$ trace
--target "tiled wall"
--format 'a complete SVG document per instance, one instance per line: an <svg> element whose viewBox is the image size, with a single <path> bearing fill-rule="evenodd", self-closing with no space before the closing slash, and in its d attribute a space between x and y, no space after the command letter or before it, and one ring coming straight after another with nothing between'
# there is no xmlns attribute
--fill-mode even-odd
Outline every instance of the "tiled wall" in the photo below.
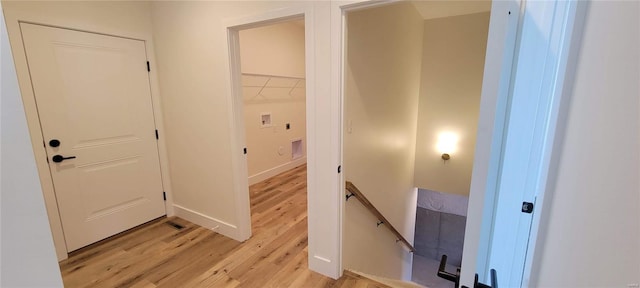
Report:
<svg viewBox="0 0 640 288"><path fill-rule="evenodd" d="M466 221L466 216L463 216L450 213L437 211L418 206L416 216L416 225L414 244L416 250L416 254L439 261L442 255L446 254L448 258L448 264L456 266L460 266L461 264L464 236ZM432 191L424 190L420 190L420 197L430 193L438 193Z"/></svg>

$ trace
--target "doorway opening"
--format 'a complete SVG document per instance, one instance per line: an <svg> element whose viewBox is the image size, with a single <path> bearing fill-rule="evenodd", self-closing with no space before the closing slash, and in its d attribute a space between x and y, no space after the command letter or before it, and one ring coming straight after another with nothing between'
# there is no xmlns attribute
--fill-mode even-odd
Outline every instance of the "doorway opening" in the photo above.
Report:
<svg viewBox="0 0 640 288"><path fill-rule="evenodd" d="M450 272L461 266L467 212L472 174L490 16L491 0L465 5L427 1L414 1L363 9L346 13L346 27L344 73L344 180L354 183L390 222L405 238L410 239L416 251L411 255L401 245L388 244L386 231L374 225L362 225L375 218L356 201L348 201L345 205L343 238L344 268L383 277L417 282L428 287L450 287L453 283L437 276L441 257L447 254ZM381 235L363 245L358 235ZM390 264L381 265L373 259Z"/></svg>
<svg viewBox="0 0 640 288"><path fill-rule="evenodd" d="M234 25L228 25L231 75L233 132L232 145L241 147L243 157L234 158L237 195L241 200L238 205L237 213L244 225L239 225L240 239L248 239L252 234L252 229L260 229L259 222L270 221L266 218L256 222L257 218L263 217L267 211L275 212L291 213L292 203L296 203L295 207L302 206L305 220L307 208L307 196L306 141L307 137L306 110L306 64L308 51L306 51L304 14L291 14L276 18L271 15L268 19L245 19ZM299 202L293 195L299 195Z"/></svg>
<svg viewBox="0 0 640 288"><path fill-rule="evenodd" d="M306 185L307 181L306 160L306 102L305 59L305 27L304 18L298 17L275 23L269 23L237 31L239 61L234 63L240 74L240 93L235 93L234 97L241 97L242 105L237 105L235 111L236 117L241 116L241 125L237 125L237 134L244 136L246 163L246 170L252 228L257 232L263 222L271 220L275 214L281 213L279 217L291 216L295 219L305 218L307 207Z"/></svg>
<svg viewBox="0 0 640 288"><path fill-rule="evenodd" d="M245 135L247 152L247 170L250 186L306 163L306 152L304 148L306 141L306 121L304 19L298 19L239 31L241 65L242 99L243 103L244 127L240 127Z"/></svg>

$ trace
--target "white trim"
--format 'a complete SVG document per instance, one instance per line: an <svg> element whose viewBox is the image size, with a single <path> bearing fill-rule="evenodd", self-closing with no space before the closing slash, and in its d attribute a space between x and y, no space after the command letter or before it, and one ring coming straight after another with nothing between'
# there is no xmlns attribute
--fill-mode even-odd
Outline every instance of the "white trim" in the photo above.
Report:
<svg viewBox="0 0 640 288"><path fill-rule="evenodd" d="M327 263L331 263L332 261L330 260L317 255L314 255L313 257L319 260Z"/></svg>
<svg viewBox="0 0 640 288"><path fill-rule="evenodd" d="M338 119L338 127L332 127L332 134L338 132L337 138L338 144L337 166L341 167L342 171L337 175L337 187L336 196L339 200L337 204L337 216L338 222L337 239L338 237L337 247L338 259L335 268L337 270L336 277L341 277L344 271L343 262L343 245L345 204L342 198L345 190L344 167L342 167L343 161L344 106L344 99L343 95L344 91L343 78L345 68L344 64L345 52L343 43L346 37L345 28L345 16L339 3L334 1L331 7L330 29L331 39L331 74L333 75L331 79L331 88L332 100L336 102L333 111L332 118ZM338 106L337 110L335 106Z"/></svg>
<svg viewBox="0 0 640 288"><path fill-rule="evenodd" d="M226 31L231 30L236 31L281 23L305 17L310 11L306 8L300 7L293 7L289 8L284 8L267 11L256 14L239 17L231 19L225 19L223 25ZM307 24L305 20L305 28Z"/></svg>
<svg viewBox="0 0 640 288"><path fill-rule="evenodd" d="M529 281L532 253L529 249L535 247L539 220L541 216L540 209L542 205L536 198L543 198L549 169L550 155L558 118L558 105L561 99L561 92L555 89L562 88L565 70L567 62L568 48L572 32L576 3L569 1L533 2L527 4L521 28L516 70L514 75L508 131L504 148L503 171L498 189L499 196L495 209L496 213L493 229L492 249L502 252L491 252L490 259L491 267L502 271L499 276L501 283L508 286L520 286ZM537 203L533 214L525 214L513 209L520 206L523 201ZM514 174L514 170L521 172Z"/></svg>
<svg viewBox="0 0 640 288"><path fill-rule="evenodd" d="M173 195L170 176L170 168L167 149L166 138L164 134L164 123L159 85L156 61L155 56L154 45L152 40L144 40L147 57L147 59L150 63L151 69L149 73L149 82L152 98L153 111L155 127L158 130L159 136L156 142L159 156L161 174L162 186L166 196L165 205L165 212L167 217L175 216L174 207Z"/></svg>
<svg viewBox="0 0 640 288"><path fill-rule="evenodd" d="M309 234L309 256L309 269L336 279L342 275L341 256L341 228L342 218L338 209L342 199L341 192L332 190L340 184L335 170L339 164L338 153L338 143L334 137L338 133L334 126L340 114L331 105L335 99L330 89L332 82L331 73L333 50L333 41L325 41L332 38L331 29L333 24L330 18L331 2L316 1L312 4L314 13L305 16L305 45L309 54L306 60L314 62L312 67L307 61L306 74L306 78L314 81L307 81L307 157L308 161L307 170L307 175ZM324 123L328 118L332 126L328 127ZM309 91L313 92L315 97L309 98Z"/></svg>
<svg viewBox="0 0 640 288"><path fill-rule="evenodd" d="M521 0L510 0L508 1L494 1L492 4L484 69L477 137L467 214L460 283L462 285L473 287L475 272L486 270L486 260L489 250L482 247L488 247L491 234L491 221L485 219L493 219L493 210L484 208L495 203L495 188L497 184L501 154L508 96L513 63Z"/></svg>
<svg viewBox="0 0 640 288"><path fill-rule="evenodd" d="M338 278L342 276L344 267L343 266L343 220L345 208L344 193L345 186L344 169L349 169L342 166L343 160L344 104L344 87L343 76L346 68L345 64L346 50L344 45L346 38L346 13L369 8L379 7L399 2L395 0L350 0L346 1L331 1L330 13L331 55L331 78L330 82L331 102L331 134L336 136L333 140L331 155L335 157L333 160L335 167L341 167L342 172L337 174L336 181L332 186L336 187L335 195L327 199L335 202L337 213L337 229L336 233L338 238L337 249L338 256L337 263L333 264L334 273L334 278Z"/></svg>
<svg viewBox="0 0 640 288"><path fill-rule="evenodd" d="M211 217L190 209L181 206L175 203L174 206L175 215L180 218L184 219L198 225L209 229L229 237L235 240L240 241L244 241L238 238L238 227L224 221Z"/></svg>
<svg viewBox="0 0 640 288"><path fill-rule="evenodd" d="M548 123L541 155L540 174L538 179L536 204L534 210L523 274L522 287L529 287L536 284L536 279L530 279L533 271L533 264L539 261L540 253L535 252L541 250L539 239L539 231L542 219L549 216L549 202L545 196L547 191L552 191L555 186L555 176L557 172L560 151L564 133L563 127L565 126L568 109L568 99L571 93L578 53L581 45L581 40L587 2L571 1L566 3L558 2L565 4L564 16L556 14L556 17L563 17L563 24L552 32L555 42L551 42L550 49L560 52L553 64L549 76L544 83L552 97L548 115Z"/></svg>
<svg viewBox="0 0 640 288"><path fill-rule="evenodd" d="M495 129L504 133L493 135L495 148L491 149L494 158L499 156L498 162L491 162L491 175L483 186L471 188L485 189L483 219L474 222L482 221L480 240L477 255L469 255L465 238L465 255L477 258L477 269L469 269L463 256L463 283L470 281L472 273L477 272L481 282L488 282L488 269L497 269L500 285L514 286L529 285L533 258L544 201L535 201L536 197L542 200L549 174L551 155L558 124L559 107L572 35L575 19L577 3L569 1L533 2L521 6L517 34L517 44L512 72L504 87L509 87L507 95L504 90L497 96L508 101L506 117L497 119ZM523 214L517 209L523 201L537 202L533 214ZM473 220L470 204L469 219ZM502 112L495 117L503 117Z"/></svg>
<svg viewBox="0 0 640 288"><path fill-rule="evenodd" d="M287 171L299 166L305 164L307 161L306 157L301 157L294 160L255 174L249 177L248 181L249 185L252 185Z"/></svg>
<svg viewBox="0 0 640 288"><path fill-rule="evenodd" d="M232 163L236 217L238 221L238 237L240 241L248 239L251 235L251 222L248 190L249 182L247 171L246 155L242 151L246 144L244 132L243 106L241 91L241 80L239 44L239 30L267 25L304 17L305 25L305 56L306 100L307 154L306 158L309 164L307 168L308 205L309 269L334 278L338 275L333 267L334 263L330 261L328 265L315 256L320 254L315 244L319 242L316 228L326 212L321 209L313 209L316 202L312 200L318 192L315 179L318 172L315 166L315 118L316 84L315 25L314 10L311 5L320 5L316 3L311 3L303 7L280 9L223 21L222 27L228 36L228 55L230 72L228 81L229 85L228 89L229 117L231 136ZM319 256L324 259L339 258Z"/></svg>
<svg viewBox="0 0 640 288"><path fill-rule="evenodd" d="M342 166L342 172L337 175L335 186L337 188L335 201L337 202L339 229L338 235L340 240L338 249L340 260L336 267L338 271L340 277L343 271L342 261L343 249L343 220L345 208L344 193L345 186L344 171L349 167L343 167L343 157L344 113L344 81L343 76L346 70L345 62L346 54L346 49L345 45L347 37L346 13L362 10L381 7L401 2L403 0L348 0L346 1L331 1L331 98L331 131L335 138L332 148L337 147L331 155L336 157L334 167Z"/></svg>
<svg viewBox="0 0 640 288"><path fill-rule="evenodd" d="M239 241L243 241L251 237L251 224L246 156L243 151L246 146L245 136L244 133L239 133L238 129L244 129L244 120L241 111L243 105L242 98L237 96L242 92L241 83L241 71L238 69L240 61L239 38L238 30L230 30L231 24L223 24L224 33L227 34L228 44L228 57L230 70L228 82L230 84L228 92L227 90L229 109L229 117L231 149L232 155L231 159L233 175L234 191L234 202L236 205L235 211L238 224Z"/></svg>

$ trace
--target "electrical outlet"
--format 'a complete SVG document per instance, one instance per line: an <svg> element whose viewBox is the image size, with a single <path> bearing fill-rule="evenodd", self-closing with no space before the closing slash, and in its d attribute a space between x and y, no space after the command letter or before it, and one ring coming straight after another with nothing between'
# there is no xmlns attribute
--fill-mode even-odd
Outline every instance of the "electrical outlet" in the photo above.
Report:
<svg viewBox="0 0 640 288"><path fill-rule="evenodd" d="M290 128L290 124L288 123L286 123L286 129L289 130Z"/></svg>

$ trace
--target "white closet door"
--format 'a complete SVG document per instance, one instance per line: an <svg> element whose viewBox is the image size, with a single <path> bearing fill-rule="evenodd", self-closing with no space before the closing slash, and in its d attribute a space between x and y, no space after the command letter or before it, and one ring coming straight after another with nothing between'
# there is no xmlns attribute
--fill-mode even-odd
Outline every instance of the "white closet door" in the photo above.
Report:
<svg viewBox="0 0 640 288"><path fill-rule="evenodd" d="M142 41L23 23L21 27L40 120L68 251L72 251L161 216L165 214L155 129L146 61L145 43ZM75 157L56 162L61 157Z"/></svg>

